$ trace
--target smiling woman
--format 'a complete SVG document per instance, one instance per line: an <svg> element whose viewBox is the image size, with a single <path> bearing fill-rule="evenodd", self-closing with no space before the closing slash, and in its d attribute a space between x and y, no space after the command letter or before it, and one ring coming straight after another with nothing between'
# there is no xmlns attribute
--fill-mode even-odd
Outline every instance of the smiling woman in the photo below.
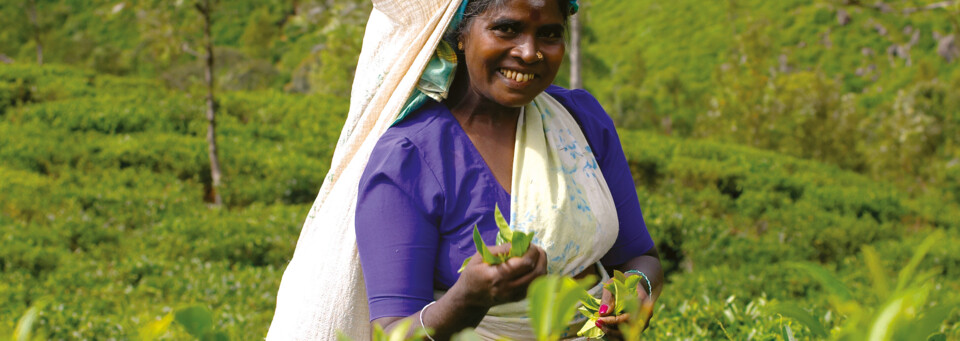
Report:
<svg viewBox="0 0 960 341"><path fill-rule="evenodd" d="M485 338L531 339L525 303L521 301L531 280L548 272L582 277L609 268L644 271L659 294L661 273L657 253L644 225L633 183L612 123L593 97L582 91L568 91L551 85L563 61L565 46L563 34L571 3L564 0L474 0L467 3L463 20L448 38L456 47L459 62L447 99L429 102L391 128L380 138L361 179L356 216L357 240L366 283L372 321L388 328L405 319L433 330L432 337L441 340L466 327L475 327ZM471 233L474 225L491 245L497 232L492 213L497 205L507 212L513 229L534 233L534 244L526 254L499 265L484 264L474 256L461 273L455 271L474 251ZM601 320L610 337L617 338L616 324L625 318L611 316ZM566 336L574 337L583 319L572 321ZM592 293L603 295L599 284Z"/></svg>
<svg viewBox="0 0 960 341"><path fill-rule="evenodd" d="M575 0L472 0L459 4L441 41L399 113L380 113L378 122L394 122L377 139L358 180L354 220L356 242L368 306L349 308L360 312L369 307L369 320L388 329L407 323L441 341L470 326L486 339L533 340L525 294L532 280L549 273L578 277L594 275L606 281L611 270L647 277L649 285L637 293L643 299L654 301L660 292L662 272L657 251L643 221L635 187L613 123L596 100L585 91L563 89L552 85L565 53L564 35L567 17L577 10ZM494 244L498 230L493 213L497 206L508 218L511 229L533 234L532 244L525 254L495 265L485 263L476 255L473 238L474 226L486 244ZM604 301L597 324L612 340L621 337L616 327L628 317L611 315L612 296L599 281L589 292ZM286 272L271 333L282 334L281 311L290 310L281 303L294 264L303 272L299 252L308 245L306 225L295 258ZM569 322L564 338L574 338L586 319L582 315ZM508 253L509 243L489 248L494 253Z"/></svg>

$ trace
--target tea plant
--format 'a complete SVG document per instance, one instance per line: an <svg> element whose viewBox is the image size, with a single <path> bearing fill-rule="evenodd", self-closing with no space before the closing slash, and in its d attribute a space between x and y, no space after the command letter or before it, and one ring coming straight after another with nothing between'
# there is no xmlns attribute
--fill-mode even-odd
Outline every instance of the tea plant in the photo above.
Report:
<svg viewBox="0 0 960 341"><path fill-rule="evenodd" d="M225 332L214 329L214 322L212 313L206 308L202 306L190 306L169 314L165 315L162 319L154 321L142 328L140 332L141 339L145 341L151 341L159 338L166 333L170 325L175 322L183 328L186 332L197 340L206 341L228 341L229 339Z"/></svg>
<svg viewBox="0 0 960 341"><path fill-rule="evenodd" d="M882 267L876 250L870 246L863 247L863 257L871 282L867 291L869 298L858 300L849 287L825 269L812 263L792 263L791 267L806 273L818 281L828 293L832 309L846 317L846 321L829 332L818 320L796 305L788 302L781 303L774 306L774 311L797 320L811 330L818 337L829 337L833 340L869 340L873 341L902 340L944 339L945 335L939 332L940 327L957 307L958 301L949 297L938 300L933 291L935 280L943 269L934 268L918 273L918 267L925 256L945 236L939 230L926 238L896 277L892 276Z"/></svg>

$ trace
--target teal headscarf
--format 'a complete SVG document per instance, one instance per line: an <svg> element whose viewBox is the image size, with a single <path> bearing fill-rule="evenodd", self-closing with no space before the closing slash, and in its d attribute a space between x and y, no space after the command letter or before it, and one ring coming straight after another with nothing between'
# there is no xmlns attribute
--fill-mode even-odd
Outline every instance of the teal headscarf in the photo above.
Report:
<svg viewBox="0 0 960 341"><path fill-rule="evenodd" d="M440 102L446 99L451 84L454 78L458 61L456 52L447 40L441 40L434 54L428 62L415 89L404 105L393 124L400 122L408 115L418 109L430 98ZM467 4L469 0L462 0L457 12L450 22L445 32L445 37L456 30L462 20ZM579 8L576 0L569 0L570 6L570 15L577 13Z"/></svg>

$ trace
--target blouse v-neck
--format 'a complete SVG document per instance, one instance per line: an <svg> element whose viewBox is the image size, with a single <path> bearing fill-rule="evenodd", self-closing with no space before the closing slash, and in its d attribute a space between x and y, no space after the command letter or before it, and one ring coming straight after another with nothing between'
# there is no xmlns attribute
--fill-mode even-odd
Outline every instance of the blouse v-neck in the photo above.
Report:
<svg viewBox="0 0 960 341"><path fill-rule="evenodd" d="M481 165L480 165L486 175L492 178L497 185L498 194L509 203L511 199L511 192L506 190L502 183L499 182L494 174L487 161L480 152L459 121L453 114L446 105L440 104L438 103L441 108L442 113L446 115L448 119L453 121L454 131L457 135L457 137L465 140L464 145L467 146L467 151L471 153L473 157L480 160ZM518 119L522 119L522 114ZM511 181L513 176L511 171Z"/></svg>

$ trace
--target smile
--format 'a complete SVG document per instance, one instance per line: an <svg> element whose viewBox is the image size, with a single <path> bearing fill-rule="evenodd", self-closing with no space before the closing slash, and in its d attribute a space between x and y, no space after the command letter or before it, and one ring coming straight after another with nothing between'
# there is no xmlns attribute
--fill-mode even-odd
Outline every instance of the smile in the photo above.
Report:
<svg viewBox="0 0 960 341"><path fill-rule="evenodd" d="M517 82L522 83L526 82L533 79L537 78L536 74L529 74L511 70L505 69L499 69L499 73L509 79L511 79Z"/></svg>

